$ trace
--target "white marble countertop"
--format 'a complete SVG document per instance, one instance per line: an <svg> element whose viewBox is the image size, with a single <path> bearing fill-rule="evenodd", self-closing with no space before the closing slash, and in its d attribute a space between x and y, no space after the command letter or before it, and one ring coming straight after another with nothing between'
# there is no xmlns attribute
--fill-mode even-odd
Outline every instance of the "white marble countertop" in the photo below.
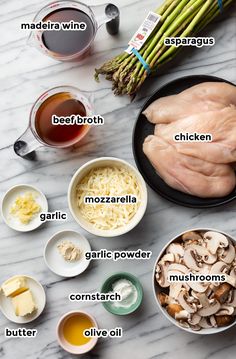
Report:
<svg viewBox="0 0 236 359"><path fill-rule="evenodd" d="M208 28L208 33L216 37L216 46L208 48L185 50L175 63L175 67L164 69L155 80L148 81L136 100L130 104L129 99L114 97L110 89L110 84L103 79L98 85L93 78L94 68L123 49L148 10L155 9L161 0L148 0L144 1L124 0L114 1L121 9L121 31L119 37L113 38L106 34L105 28L100 29L95 43L94 54L83 64L55 62L31 48L25 46L27 35L18 30L20 22L30 20L44 2L33 0L0 0L0 65L1 69L0 108L1 112L0 129L1 197L10 186L22 183L33 184L43 190L47 197L51 211L60 209L69 213L66 194L69 182L76 169L87 161L100 156L116 156L134 163L131 142L132 129L138 112L143 102L158 86L172 79L191 74L210 74L219 76L236 83L236 10L235 6ZM117 359L121 358L151 359L156 358L175 359L216 359L220 358L229 359L235 356L236 342L236 328L215 336L199 336L181 331L167 321L158 310L152 291L152 275L153 265L162 246L176 234L191 227L215 227L236 236L235 216L236 212L235 202L223 207L208 210L190 209L173 205L150 191L147 213L136 229L120 238L108 239L98 238L83 231L70 216L66 223L49 223L33 233L23 234L12 231L1 220L0 227L0 282L13 275L21 273L34 276L45 286L47 298L46 310L38 320L27 327L39 329L37 339L5 339L4 334L4 327L18 328L0 313L0 358L37 359L74 358L58 347L55 330L58 319L66 312L74 309L83 308L95 316L101 328L123 327L124 335L122 339L102 339L93 351L83 358ZM30 108L38 96L47 89L64 84L76 86L85 92L93 93L97 112L105 116L106 126L92 130L82 145L76 149L61 151L46 149L38 150L38 162L30 162L17 157L13 151L12 145L27 126ZM122 262L98 261L92 262L85 274L73 279L61 279L48 270L44 262L43 255L44 245L51 235L61 229L72 229L82 231L90 241L93 249L134 249L153 250L153 256L150 261L136 262L128 261ZM108 275L119 270L125 270L139 277L144 289L144 299L142 307L136 314L125 317L116 317L106 312L101 304L78 304L69 302L68 294L73 291L96 291ZM90 0L94 5L101 2Z"/></svg>

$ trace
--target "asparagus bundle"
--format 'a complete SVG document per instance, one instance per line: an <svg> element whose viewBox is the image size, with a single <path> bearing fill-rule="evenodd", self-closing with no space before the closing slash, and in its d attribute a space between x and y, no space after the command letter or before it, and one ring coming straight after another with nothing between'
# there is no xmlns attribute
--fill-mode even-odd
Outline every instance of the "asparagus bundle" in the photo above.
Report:
<svg viewBox="0 0 236 359"><path fill-rule="evenodd" d="M154 12L162 16L160 21L148 39L144 44L139 52L143 59L148 64L152 74L155 74L158 68L172 59L177 53L180 48L172 46L165 46L165 39L168 37L191 37L195 36L211 22L221 11L219 0L166 0L162 6ZM107 80L113 81L113 90L116 95L121 95L126 94L131 95L135 95L149 74L137 57L133 54L124 52L107 62L100 68L95 70L95 78L98 82L100 74L104 74ZM221 0L224 9L231 4L234 0Z"/></svg>

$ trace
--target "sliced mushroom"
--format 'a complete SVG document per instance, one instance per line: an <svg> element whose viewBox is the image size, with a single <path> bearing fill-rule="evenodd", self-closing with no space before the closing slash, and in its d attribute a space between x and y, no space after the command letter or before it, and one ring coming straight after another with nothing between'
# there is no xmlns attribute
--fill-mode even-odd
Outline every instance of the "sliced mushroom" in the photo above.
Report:
<svg viewBox="0 0 236 359"><path fill-rule="evenodd" d="M182 240L185 241L192 241L197 243L197 241L202 239L201 235L199 233L192 231L191 231L184 233L182 236Z"/></svg>
<svg viewBox="0 0 236 359"><path fill-rule="evenodd" d="M196 291L192 290L191 293L191 295L199 301L199 298L203 296L207 298L209 297L212 292L210 288L208 287L210 286L208 286L206 291L204 293L200 293Z"/></svg>
<svg viewBox="0 0 236 359"><path fill-rule="evenodd" d="M204 293L207 290L208 286L203 284L199 282L188 282L188 285L195 291L200 293Z"/></svg>
<svg viewBox="0 0 236 359"><path fill-rule="evenodd" d="M217 327L217 325L216 320L214 315L211 315L209 319L211 324L212 324L213 327Z"/></svg>
<svg viewBox="0 0 236 359"><path fill-rule="evenodd" d="M217 255L215 254L210 253L206 248L200 245L192 244L187 247L190 248L195 251L199 258L199 261L203 261L204 263L211 264L215 263L217 260Z"/></svg>
<svg viewBox="0 0 236 359"><path fill-rule="evenodd" d="M175 298L175 300L178 296L182 288L182 283L180 282L176 283L171 283L169 289L169 295L171 298Z"/></svg>
<svg viewBox="0 0 236 359"><path fill-rule="evenodd" d="M217 326L216 321L214 315L209 316L211 317L202 317L199 323L199 324L202 328L207 329L214 327L216 327Z"/></svg>
<svg viewBox="0 0 236 359"><path fill-rule="evenodd" d="M180 319L179 324L184 328L190 328L190 325L187 321L181 320Z"/></svg>
<svg viewBox="0 0 236 359"><path fill-rule="evenodd" d="M170 284L167 280L167 268L169 267L163 264L158 264L156 268L156 279L159 285L164 288L168 287Z"/></svg>
<svg viewBox="0 0 236 359"><path fill-rule="evenodd" d="M221 304L226 302L227 299L229 295L231 289L231 285L227 283L222 283L216 290L214 294L215 299L219 301Z"/></svg>
<svg viewBox="0 0 236 359"><path fill-rule="evenodd" d="M210 296L211 296L213 292L211 287L209 286L206 292L205 293L208 298L210 298Z"/></svg>
<svg viewBox="0 0 236 359"><path fill-rule="evenodd" d="M211 265L205 263L204 262L199 270L199 273L205 274L209 274L211 269Z"/></svg>
<svg viewBox="0 0 236 359"><path fill-rule="evenodd" d="M164 264L166 263L164 262L173 262L175 261L175 257L173 253L168 253L166 254L162 257L162 258L159 263Z"/></svg>
<svg viewBox="0 0 236 359"><path fill-rule="evenodd" d="M208 297L209 299L210 297L210 299L214 297L214 293L216 289L220 284L221 283L217 283L213 282L215 283L211 283L209 287L211 289L211 293Z"/></svg>
<svg viewBox="0 0 236 359"><path fill-rule="evenodd" d="M214 255L216 254L218 249L221 248L227 248L229 243L227 238L223 234L216 232L209 231L204 234L204 238L206 241L207 249Z"/></svg>
<svg viewBox="0 0 236 359"><path fill-rule="evenodd" d="M181 277L179 276L184 276L184 274L188 273L189 269L185 266L181 264L175 263L169 265L167 273L167 279L170 283L171 284L174 282L179 282L180 279L181 281Z"/></svg>
<svg viewBox="0 0 236 359"><path fill-rule="evenodd" d="M159 301L161 305L162 306L167 306L165 305L169 304L169 296L165 293L161 292L160 294L159 292L157 296Z"/></svg>
<svg viewBox="0 0 236 359"><path fill-rule="evenodd" d="M188 323L192 325L195 325L199 324L200 320L201 320L201 316L199 314L195 313L188 319Z"/></svg>
<svg viewBox="0 0 236 359"><path fill-rule="evenodd" d="M188 292L190 290L190 286L185 282L186 283L182 283L182 285Z"/></svg>
<svg viewBox="0 0 236 359"><path fill-rule="evenodd" d="M176 263L172 263L174 264L170 264L168 267L168 271L177 271L185 274L189 272L189 270L185 265Z"/></svg>
<svg viewBox="0 0 236 359"><path fill-rule="evenodd" d="M199 293L198 296L199 301L202 307L205 308L209 306L209 300L206 294L204 293Z"/></svg>
<svg viewBox="0 0 236 359"><path fill-rule="evenodd" d="M191 294L194 298L198 300L198 297L199 293L194 291L195 290L191 290Z"/></svg>
<svg viewBox="0 0 236 359"><path fill-rule="evenodd" d="M234 312L234 307L229 306L225 305L222 305L218 312L215 314L216 316L227 315L232 315Z"/></svg>
<svg viewBox="0 0 236 359"><path fill-rule="evenodd" d="M188 303L196 303L198 300L193 296L188 295L186 299Z"/></svg>
<svg viewBox="0 0 236 359"><path fill-rule="evenodd" d="M195 303L191 303L187 302L188 292L183 290L179 293L178 300L179 304L189 313L195 313L197 311L197 307Z"/></svg>
<svg viewBox="0 0 236 359"><path fill-rule="evenodd" d="M188 311L184 310L181 311L175 314L175 319L178 320L188 320L186 319L190 318L190 313Z"/></svg>
<svg viewBox="0 0 236 359"><path fill-rule="evenodd" d="M230 272L230 276L235 278L236 280L236 267L233 267Z"/></svg>
<svg viewBox="0 0 236 359"><path fill-rule="evenodd" d="M217 261L214 265L212 265L210 272L210 274L219 274L228 272L229 268L229 266L225 263L221 261Z"/></svg>
<svg viewBox="0 0 236 359"><path fill-rule="evenodd" d="M190 323L190 327L193 331L197 331L201 330L201 326L197 324L195 325L191 325Z"/></svg>
<svg viewBox="0 0 236 359"><path fill-rule="evenodd" d="M231 289L227 298L226 303L229 304L233 299L233 294L234 296L233 291L235 290L231 288Z"/></svg>
<svg viewBox="0 0 236 359"><path fill-rule="evenodd" d="M235 308L236 306L236 289L232 289L234 290L231 290L227 303L229 305Z"/></svg>
<svg viewBox="0 0 236 359"><path fill-rule="evenodd" d="M183 257L184 253L184 249L181 244L177 243L172 243L167 247L166 252L167 253L171 253L175 255L175 257Z"/></svg>
<svg viewBox="0 0 236 359"><path fill-rule="evenodd" d="M190 247L188 247L185 251L183 259L183 261L188 268L194 270L199 271L201 269L202 263L200 263L197 261L196 252Z"/></svg>
<svg viewBox="0 0 236 359"><path fill-rule="evenodd" d="M225 282L229 283L229 284L235 288L236 288L236 278L229 276L231 275L225 274Z"/></svg>
<svg viewBox="0 0 236 359"><path fill-rule="evenodd" d="M223 315L221 316L216 316L216 322L218 327L228 326L229 325L233 323L235 319L235 317L233 316L227 315Z"/></svg>
<svg viewBox="0 0 236 359"><path fill-rule="evenodd" d="M178 304L174 303L171 304L169 304L166 308L166 309L168 313L171 317L175 318L175 315L184 309Z"/></svg>
<svg viewBox="0 0 236 359"><path fill-rule="evenodd" d="M199 323L199 326L200 324L201 328L208 329L213 327L212 323L210 322L210 318L208 317L201 317L201 319Z"/></svg>
<svg viewBox="0 0 236 359"><path fill-rule="evenodd" d="M215 300L211 303L208 304L210 305L204 308L199 309L198 314L202 316L203 317L207 317L212 315L218 312L220 308L221 305L220 304L217 300Z"/></svg>
<svg viewBox="0 0 236 359"><path fill-rule="evenodd" d="M235 257L235 249L234 247L230 242L229 245L227 249L222 250L222 252L220 256L219 254L219 259L228 264L231 264L233 261Z"/></svg>

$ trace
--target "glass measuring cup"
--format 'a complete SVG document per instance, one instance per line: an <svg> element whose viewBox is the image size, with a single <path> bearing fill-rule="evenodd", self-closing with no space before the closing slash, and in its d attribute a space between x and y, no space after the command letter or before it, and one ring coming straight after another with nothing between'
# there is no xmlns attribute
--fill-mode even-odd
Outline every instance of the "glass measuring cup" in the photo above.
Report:
<svg viewBox="0 0 236 359"><path fill-rule="evenodd" d="M114 35L118 33L119 29L119 9L115 5L111 4L106 4L94 6L88 6L82 2L70 0L59 0L48 4L44 7L38 12L33 20L33 23L37 23L42 21L48 16L52 13L64 9L73 9L78 10L88 16L91 22L93 30L93 33L90 39L84 48L77 52L69 55L62 54L53 52L45 46L43 39L43 34L44 30L36 30L32 31L28 40L28 44L36 48L41 52L57 60L62 61L80 61L89 53L99 27L105 24L109 34Z"/></svg>
<svg viewBox="0 0 236 359"><path fill-rule="evenodd" d="M69 98L78 101L82 105L87 117L91 117L94 113L92 106L89 101L76 87L68 86L59 86L51 89L42 94L36 101L33 106L30 113L29 119L29 123L28 127L24 133L18 138L14 144L14 150L17 155L29 159L34 159L34 151L41 146L45 146L53 148L66 148L72 146L82 140L86 135L90 129L90 125L83 125L82 131L79 133L69 141L55 144L50 143L46 142L44 138L38 133L36 121L38 111L41 107L49 99L53 98L53 96L63 94L68 94Z"/></svg>

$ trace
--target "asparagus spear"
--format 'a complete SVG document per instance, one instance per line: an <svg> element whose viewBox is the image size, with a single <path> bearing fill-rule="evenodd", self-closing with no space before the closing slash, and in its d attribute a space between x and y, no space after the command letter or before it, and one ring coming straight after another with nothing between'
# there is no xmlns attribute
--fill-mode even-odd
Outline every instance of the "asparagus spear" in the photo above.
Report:
<svg viewBox="0 0 236 359"><path fill-rule="evenodd" d="M194 36L212 21L220 12L219 5L217 0L166 0L162 6L155 11L162 16L160 22L150 37L139 52L150 67L154 74L159 66L171 60L178 52L181 48L167 47L164 43L166 37L174 37L178 36L183 37L190 36ZM148 75L143 66L134 54L129 54L125 52L104 64L100 69L96 69L95 79L98 79L99 74L104 74L108 80L112 80L113 85L114 94L135 94L145 80ZM235 0L223 0L223 6L227 7Z"/></svg>
<svg viewBox="0 0 236 359"><path fill-rule="evenodd" d="M194 4L190 7L183 13L174 21L172 23L169 27L167 31L164 32L162 37L160 38L158 46L154 49L146 60L146 61L149 65L151 61L152 61L155 55L156 50L158 51L163 44L166 37L170 37L174 31L176 31L182 22L186 20L189 16L205 2L205 0L196 0ZM137 70L131 78L130 82L127 87L127 92L128 94L132 94L134 90L138 89L140 86L140 81L141 77L143 82L144 81L148 74L147 75L147 71L143 77L145 70L142 66L141 69L137 77ZM210 1L212 0L208 0L207 3ZM205 8L205 6L202 7Z"/></svg>
<svg viewBox="0 0 236 359"><path fill-rule="evenodd" d="M217 1L216 1L213 8L210 11L202 20L196 29L194 33L197 34L198 32L202 30L212 21L218 16L220 12L219 7ZM166 63L167 62L171 61L179 51L182 48L176 48L176 51L171 53L169 58L168 56L164 61L162 57L159 58L157 64L153 69L153 71L156 71L159 66ZM225 8L231 4L234 0L226 0L224 4L224 6Z"/></svg>

